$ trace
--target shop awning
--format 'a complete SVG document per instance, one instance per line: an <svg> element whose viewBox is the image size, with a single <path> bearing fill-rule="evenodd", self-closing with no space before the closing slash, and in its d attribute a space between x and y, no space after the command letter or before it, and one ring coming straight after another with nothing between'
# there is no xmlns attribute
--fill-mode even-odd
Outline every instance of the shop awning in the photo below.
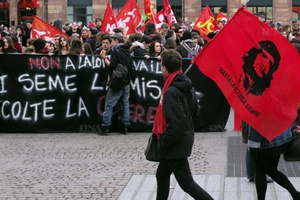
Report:
<svg viewBox="0 0 300 200"><path fill-rule="evenodd" d="M8 10L9 6L9 3L7 2L0 2L0 9L3 8L7 8Z"/></svg>
<svg viewBox="0 0 300 200"><path fill-rule="evenodd" d="M41 5L40 4L39 0L21 0L18 4L18 8L37 8Z"/></svg>

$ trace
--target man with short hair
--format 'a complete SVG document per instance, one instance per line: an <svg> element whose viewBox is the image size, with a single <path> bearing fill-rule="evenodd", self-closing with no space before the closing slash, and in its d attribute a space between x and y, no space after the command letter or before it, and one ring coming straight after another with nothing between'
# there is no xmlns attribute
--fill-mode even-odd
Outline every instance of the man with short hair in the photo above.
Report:
<svg viewBox="0 0 300 200"><path fill-rule="evenodd" d="M90 35L88 39L85 41L90 44L93 52L96 50L96 44L97 40L96 36L98 32L99 31L95 28L90 28L89 31L90 31Z"/></svg>
<svg viewBox="0 0 300 200"><path fill-rule="evenodd" d="M164 44L166 43L166 37L165 37L167 32L169 29L169 25L168 24L164 22L164 23L161 24L161 28L160 32L161 38L161 43Z"/></svg>
<svg viewBox="0 0 300 200"><path fill-rule="evenodd" d="M104 34L101 38L101 46L96 49L94 53L96 54L100 53L100 57L105 58L103 57L108 57L109 60L112 51L111 48L111 43L112 39L111 39L109 34Z"/></svg>
<svg viewBox="0 0 300 200"><path fill-rule="evenodd" d="M112 75L112 71L116 68L119 63L124 65L128 69L127 84L120 90L115 90L109 87L106 97L105 105L105 109L103 115L102 122L101 135L108 135L112 117L114 107L120 99L122 101L123 113L122 123L123 127L121 131L122 134L126 135L130 124L129 118L130 118L129 102L130 92L130 74L133 63L128 46L124 44L124 36L121 34L115 34L111 36L112 40L111 44L112 46L112 50L110 60L102 54L99 55L104 59L105 64L108 68L110 76Z"/></svg>
<svg viewBox="0 0 300 200"><path fill-rule="evenodd" d="M32 21L33 20L28 20L27 19L25 28L24 32L24 36L22 38L22 44L26 44L28 39L32 38L31 37Z"/></svg>
<svg viewBox="0 0 300 200"><path fill-rule="evenodd" d="M67 35L72 36L72 35L77 33L77 34L81 35L81 30L80 30L77 22L75 20L72 24L72 25L66 33Z"/></svg>
<svg viewBox="0 0 300 200"><path fill-rule="evenodd" d="M98 31L102 30L101 29L102 23L102 19L100 18L96 18L95 20L95 24Z"/></svg>
<svg viewBox="0 0 300 200"><path fill-rule="evenodd" d="M182 27L179 27L175 29L176 37L176 41L177 45L180 45L180 43L182 40L184 31Z"/></svg>
<svg viewBox="0 0 300 200"><path fill-rule="evenodd" d="M192 55L191 54L192 52L190 51L195 51L195 54L200 51L200 47L199 45L194 43L191 37L191 32L187 31L186 30L183 34L181 45L177 46L177 50L181 55L184 58L194 58L192 57L196 55Z"/></svg>

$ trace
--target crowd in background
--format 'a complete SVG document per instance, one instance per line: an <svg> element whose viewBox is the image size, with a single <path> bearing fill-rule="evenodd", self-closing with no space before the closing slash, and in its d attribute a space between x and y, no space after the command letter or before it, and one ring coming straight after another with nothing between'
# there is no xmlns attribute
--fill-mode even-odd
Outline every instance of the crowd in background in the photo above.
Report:
<svg viewBox="0 0 300 200"><path fill-rule="evenodd" d="M52 41L47 41L41 38L37 39L30 38L30 34L32 26L32 21L28 20L23 24L19 25L13 30L1 25L0 30L1 35L0 44L0 53L21 53L30 54L34 53L38 54L61 55L88 55L99 54L103 48L103 38L107 38L114 34L119 34L123 36L124 40L131 46L130 50L132 56L136 56L148 58L153 57L160 58L160 53L165 49L177 49L183 57L187 57L187 49L182 48L181 44L184 40L191 48L198 44L201 48L205 43L205 42L198 31L192 30L186 26L178 23L174 24L170 27L167 23L163 23L158 31L154 24L148 23L143 33L137 32L130 35L124 35L124 29L120 28L116 28L110 33L100 32L102 21L99 17L94 22L90 22L87 26L82 25L81 23L75 22L63 24L60 19L51 24L69 36L69 38L62 35L56 34ZM109 48L107 43L105 49ZM109 44L112 39L108 39Z"/></svg>
<svg viewBox="0 0 300 200"><path fill-rule="evenodd" d="M110 33L105 33L100 31L102 23L102 19L98 18L95 21L91 22L86 26L75 21L71 23L64 23L60 18L50 25L52 25L59 29L70 37L68 38L62 35L57 34L52 41L47 41L43 39L34 39L30 38L30 34L32 26L32 20L25 21L27 23L16 26L15 30L1 25L0 30L1 35L0 40L0 53L20 53L31 54L35 53L39 54L60 55L88 55L99 54L103 48L103 38L106 38L105 50L109 53L111 39L109 37L114 34L120 34L130 47L131 55L134 56L148 58L153 57L160 59L161 52L165 49L175 49L181 54L183 58L189 58L188 52L193 48L200 49L208 42L201 37L199 31L192 29L192 26L181 23L176 23L170 26L166 23L162 23L158 31L154 24L148 23L143 33L137 32L130 35L124 35L124 29L120 28L116 28ZM293 25L282 25L280 22L275 24L267 20L265 23L275 28L292 43L295 47L300 49L300 32L299 23L293 23ZM226 21L218 21L218 30L207 35L211 39L226 25ZM200 48L196 48L199 44Z"/></svg>

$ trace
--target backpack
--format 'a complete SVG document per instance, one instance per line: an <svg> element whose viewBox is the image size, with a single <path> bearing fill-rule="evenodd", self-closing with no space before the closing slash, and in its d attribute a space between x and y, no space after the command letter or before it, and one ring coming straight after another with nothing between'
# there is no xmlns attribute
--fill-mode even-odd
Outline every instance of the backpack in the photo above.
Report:
<svg viewBox="0 0 300 200"><path fill-rule="evenodd" d="M124 86L128 84L128 70L123 64L119 63L118 63L117 67L113 70L110 80L109 87L116 91L121 90Z"/></svg>
<svg viewBox="0 0 300 200"><path fill-rule="evenodd" d="M197 43L196 46L191 48L189 45L184 42L182 44L184 48L188 51L188 58L192 58L193 59L198 53L200 49L200 47Z"/></svg>
<svg viewBox="0 0 300 200"><path fill-rule="evenodd" d="M128 75L129 73L127 68L124 64L120 63L118 63L115 69L113 69L111 77L110 76L109 87L112 88L114 90L118 91L122 89L123 87L129 83L128 79ZM117 49L115 50L119 52L119 50Z"/></svg>

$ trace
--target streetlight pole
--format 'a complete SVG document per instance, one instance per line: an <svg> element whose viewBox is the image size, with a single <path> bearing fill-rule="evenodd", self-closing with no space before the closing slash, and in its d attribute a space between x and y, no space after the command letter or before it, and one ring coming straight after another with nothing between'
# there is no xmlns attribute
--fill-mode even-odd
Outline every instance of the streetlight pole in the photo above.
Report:
<svg viewBox="0 0 300 200"><path fill-rule="evenodd" d="M185 22L185 0L182 0L182 21Z"/></svg>

